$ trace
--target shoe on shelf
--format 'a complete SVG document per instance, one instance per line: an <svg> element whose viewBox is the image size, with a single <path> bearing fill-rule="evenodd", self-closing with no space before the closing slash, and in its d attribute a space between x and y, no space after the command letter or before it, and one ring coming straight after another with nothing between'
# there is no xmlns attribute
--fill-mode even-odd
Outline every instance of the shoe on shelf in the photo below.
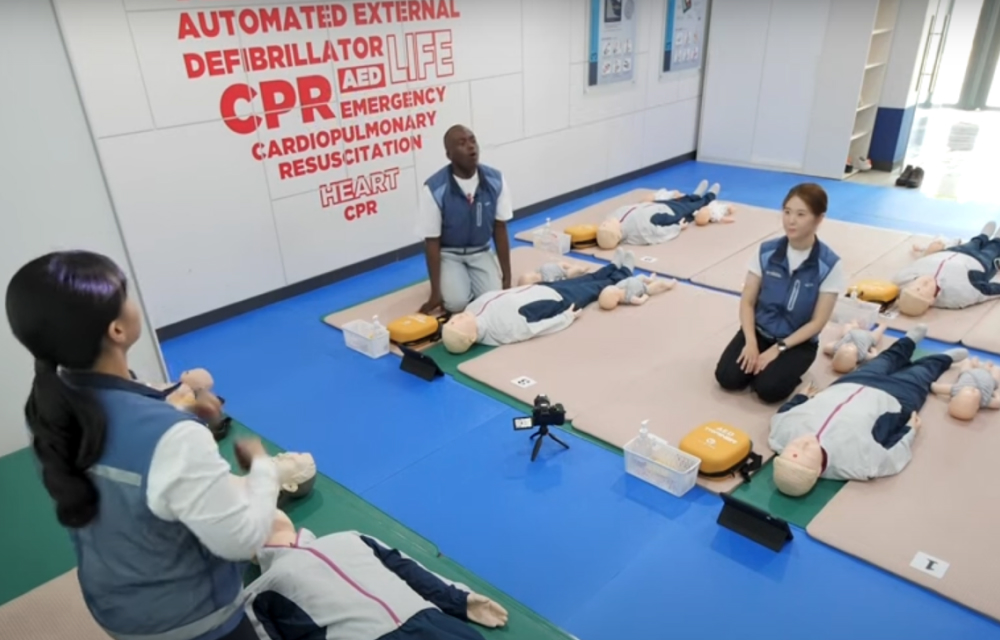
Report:
<svg viewBox="0 0 1000 640"><path fill-rule="evenodd" d="M906 165L905 169L901 173L895 182L896 186L901 186L899 187L907 186L909 180L915 168L911 165Z"/></svg>
<svg viewBox="0 0 1000 640"><path fill-rule="evenodd" d="M863 156L859 156L854 162L854 166L858 170L862 172L870 171L872 169L872 165L871 160Z"/></svg>
<svg viewBox="0 0 1000 640"><path fill-rule="evenodd" d="M906 182L905 186L912 189L920 187L924 176L924 170L920 167L915 167Z"/></svg>

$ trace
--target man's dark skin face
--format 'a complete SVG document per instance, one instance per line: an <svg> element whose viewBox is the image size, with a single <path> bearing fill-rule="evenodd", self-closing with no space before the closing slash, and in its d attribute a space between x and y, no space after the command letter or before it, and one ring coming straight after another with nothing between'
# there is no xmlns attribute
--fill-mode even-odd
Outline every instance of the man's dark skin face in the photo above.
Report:
<svg viewBox="0 0 1000 640"><path fill-rule="evenodd" d="M463 179L471 178L476 174L478 166L479 148L474 134L467 127L457 126L448 131L445 138L446 155L452 164L454 174Z"/></svg>

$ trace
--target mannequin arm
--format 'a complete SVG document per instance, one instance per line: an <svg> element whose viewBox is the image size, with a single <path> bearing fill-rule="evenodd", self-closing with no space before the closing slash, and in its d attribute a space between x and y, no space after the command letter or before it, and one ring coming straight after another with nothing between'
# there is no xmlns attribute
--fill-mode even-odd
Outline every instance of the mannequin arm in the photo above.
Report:
<svg viewBox="0 0 1000 640"><path fill-rule="evenodd" d="M528 323L534 336L539 336L560 331L570 326L582 310L577 310L571 307L567 309L560 314L550 318Z"/></svg>
<svg viewBox="0 0 1000 640"><path fill-rule="evenodd" d="M837 343L836 341L832 341L824 344L823 347L823 353L829 356L834 354L834 350Z"/></svg>
<svg viewBox="0 0 1000 640"><path fill-rule="evenodd" d="M953 385L948 383L934 382L931 386L932 393L939 395L950 395Z"/></svg>
<svg viewBox="0 0 1000 640"><path fill-rule="evenodd" d="M906 421L906 426L910 427L895 445L885 450L878 442L872 441L872 445L884 451L884 456L875 477L886 477L898 474L907 466L912 458L912 443L917 431L913 425L918 423L914 423L913 415L907 416L903 414L885 414L876 423L876 429L883 420L890 421Z"/></svg>
<svg viewBox="0 0 1000 640"><path fill-rule="evenodd" d="M635 305L641 305L645 303L649 298L649 294L644 294L632 297L628 304Z"/></svg>
<svg viewBox="0 0 1000 640"><path fill-rule="evenodd" d="M996 390L992 396L986 408L988 408L996 410L1000 410L1000 390Z"/></svg>
<svg viewBox="0 0 1000 640"><path fill-rule="evenodd" d="M503 607L486 597L471 591L465 586L450 582L394 549L390 549L371 537L361 535L361 539L369 546L385 567L404 580L413 591L445 613L461 620L475 622L486 627L503 627L506 623L509 615Z"/></svg>

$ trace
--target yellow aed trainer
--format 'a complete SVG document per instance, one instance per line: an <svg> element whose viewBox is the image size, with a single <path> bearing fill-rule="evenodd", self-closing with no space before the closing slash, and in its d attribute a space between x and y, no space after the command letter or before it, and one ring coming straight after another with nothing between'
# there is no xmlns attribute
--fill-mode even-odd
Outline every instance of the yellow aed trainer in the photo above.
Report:
<svg viewBox="0 0 1000 640"><path fill-rule="evenodd" d="M751 439L745 432L727 424L719 422L709 422L699 426L686 435L679 443L679 450L701 459L699 475L711 478L719 478L739 473L745 481L749 481L751 473L761 468L762 456L753 452Z"/></svg>
<svg viewBox="0 0 1000 640"><path fill-rule="evenodd" d="M593 224L581 224L567 227L563 232L570 236L572 248L584 248L592 246L596 246L598 226Z"/></svg>
<svg viewBox="0 0 1000 640"><path fill-rule="evenodd" d="M866 279L855 283L850 286L847 292L849 296L857 292L857 298L863 301L883 304L891 302L899 296L900 290L899 286L890 281L870 279Z"/></svg>
<svg viewBox="0 0 1000 640"><path fill-rule="evenodd" d="M387 327L391 342L401 346L412 346L423 343L435 341L440 338L441 329L446 319L418 313L404 316L396 319L389 323Z"/></svg>

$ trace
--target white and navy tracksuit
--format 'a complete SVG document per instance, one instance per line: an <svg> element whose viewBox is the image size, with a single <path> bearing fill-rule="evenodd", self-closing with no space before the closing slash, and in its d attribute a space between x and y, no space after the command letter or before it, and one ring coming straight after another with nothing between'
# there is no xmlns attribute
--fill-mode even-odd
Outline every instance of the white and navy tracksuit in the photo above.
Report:
<svg viewBox="0 0 1000 640"><path fill-rule="evenodd" d="M267 546L258 554L262 575L246 587L248 613L261 640L482 640L482 635L467 622L467 600L470 590L461 585L447 581L416 562L372 537L349 531L317 537L307 529L301 529L293 546Z"/></svg>

